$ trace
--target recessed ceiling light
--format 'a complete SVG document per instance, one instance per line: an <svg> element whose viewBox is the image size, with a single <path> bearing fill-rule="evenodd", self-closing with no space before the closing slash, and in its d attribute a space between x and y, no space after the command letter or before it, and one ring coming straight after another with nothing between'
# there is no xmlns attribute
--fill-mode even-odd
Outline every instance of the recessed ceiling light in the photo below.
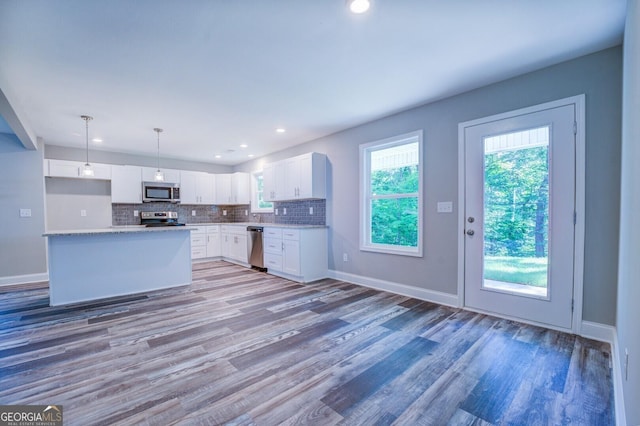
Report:
<svg viewBox="0 0 640 426"><path fill-rule="evenodd" d="M254 157L254 154L249 154L248 157L250 158Z"/></svg>
<svg viewBox="0 0 640 426"><path fill-rule="evenodd" d="M242 148L246 148L249 146L246 144L241 144L240 147Z"/></svg>
<svg viewBox="0 0 640 426"><path fill-rule="evenodd" d="M370 4L369 0L350 0L349 3L349 7L351 11L352 12L358 14L364 13L365 12L370 8Z"/></svg>
<svg viewBox="0 0 640 426"><path fill-rule="evenodd" d="M277 128L276 127L276 132L279 133L285 133L286 131L286 129L281 127Z"/></svg>
<svg viewBox="0 0 640 426"><path fill-rule="evenodd" d="M102 143L103 141L103 139L99 138L94 138L93 137L92 142L97 143Z"/></svg>
<svg viewBox="0 0 640 426"><path fill-rule="evenodd" d="M218 154L219 155L215 155L215 158L218 159L222 158L222 156Z"/></svg>

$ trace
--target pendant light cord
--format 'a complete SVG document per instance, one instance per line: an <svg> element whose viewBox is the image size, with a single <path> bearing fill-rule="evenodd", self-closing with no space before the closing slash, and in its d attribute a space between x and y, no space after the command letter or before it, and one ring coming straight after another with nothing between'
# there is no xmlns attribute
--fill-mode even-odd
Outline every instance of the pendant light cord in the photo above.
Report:
<svg viewBox="0 0 640 426"><path fill-rule="evenodd" d="M84 121L85 119L86 137L86 165L89 165L89 139L88 122L93 119L93 117L86 115L82 115L81 117Z"/></svg>
<svg viewBox="0 0 640 426"><path fill-rule="evenodd" d="M154 128L154 130L157 134L157 171L160 172L159 161L160 144L159 139L160 133L164 130L160 128Z"/></svg>

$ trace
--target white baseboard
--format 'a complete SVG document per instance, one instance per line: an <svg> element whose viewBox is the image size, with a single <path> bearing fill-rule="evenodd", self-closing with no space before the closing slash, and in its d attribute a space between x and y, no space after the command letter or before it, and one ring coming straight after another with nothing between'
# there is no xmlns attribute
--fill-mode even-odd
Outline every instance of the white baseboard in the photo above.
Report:
<svg viewBox="0 0 640 426"><path fill-rule="evenodd" d="M31 274L15 276L4 277L0 277L0 286L5 286L21 284L25 284L39 282L48 281L49 279L48 273L41 273L39 274Z"/></svg>
<svg viewBox="0 0 640 426"><path fill-rule="evenodd" d="M458 296L454 294L445 293L416 287L398 283L337 271L335 270L328 270L328 277L379 290L393 293L443 305L454 307L458 307Z"/></svg>
<svg viewBox="0 0 640 426"><path fill-rule="evenodd" d="M619 344L618 345L617 331L614 326L606 325L582 320L580 332L581 336L595 340L602 341L610 344L611 348L611 363L614 392L614 401L616 425L621 426L626 426L626 417L624 405L623 386L623 378Z"/></svg>
<svg viewBox="0 0 640 426"><path fill-rule="evenodd" d="M615 327L608 325L583 320L581 324L580 329L578 334L582 336L590 339L608 343L613 346L614 339L616 335L616 331Z"/></svg>
<svg viewBox="0 0 640 426"><path fill-rule="evenodd" d="M621 361L621 354L618 340L617 333L614 333L614 337L612 345L612 363L615 405L616 426L627 426L624 397L623 382L623 377Z"/></svg>

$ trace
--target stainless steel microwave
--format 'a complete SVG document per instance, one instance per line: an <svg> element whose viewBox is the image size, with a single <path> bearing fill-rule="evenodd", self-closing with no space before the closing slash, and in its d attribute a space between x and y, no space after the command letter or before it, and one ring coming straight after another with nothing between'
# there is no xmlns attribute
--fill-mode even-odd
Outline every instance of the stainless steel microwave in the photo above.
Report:
<svg viewBox="0 0 640 426"><path fill-rule="evenodd" d="M179 184L175 183L159 182L143 182L142 185L143 202L163 202L180 203L180 191Z"/></svg>

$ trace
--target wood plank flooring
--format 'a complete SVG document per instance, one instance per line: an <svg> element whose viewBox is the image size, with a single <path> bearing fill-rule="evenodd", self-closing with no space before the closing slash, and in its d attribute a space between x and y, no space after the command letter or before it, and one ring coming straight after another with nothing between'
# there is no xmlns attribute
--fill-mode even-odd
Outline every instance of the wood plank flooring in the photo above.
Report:
<svg viewBox="0 0 640 426"><path fill-rule="evenodd" d="M280 425L312 424L323 425L614 425L610 346L579 337L455 309L333 280L303 285L223 262L195 263L192 286L68 307L48 307L48 290L39 285L0 291L0 404L63 404L66 425L171 425Z"/></svg>

